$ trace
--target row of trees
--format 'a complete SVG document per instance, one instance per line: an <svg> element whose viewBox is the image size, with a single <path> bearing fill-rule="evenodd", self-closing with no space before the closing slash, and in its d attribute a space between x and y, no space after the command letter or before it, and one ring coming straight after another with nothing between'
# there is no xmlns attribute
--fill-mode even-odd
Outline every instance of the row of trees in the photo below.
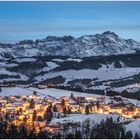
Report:
<svg viewBox="0 0 140 140"><path fill-rule="evenodd" d="M122 91L121 93L116 91L109 90L108 92L107 90L107 96L117 96L117 95L127 98L140 100L140 91L138 91L134 93L129 92L126 90Z"/></svg>
<svg viewBox="0 0 140 140"><path fill-rule="evenodd" d="M100 123L101 124L96 124L92 129L91 133L90 138L95 139L103 139L101 138L108 139L125 139L140 138L138 134L136 133L134 137L131 131L126 131L125 126L124 128L124 124L119 122L119 119L116 120L118 121L115 121L111 118L106 118L108 119L104 121L103 119Z"/></svg>
<svg viewBox="0 0 140 140"><path fill-rule="evenodd" d="M6 121L2 121L1 119L0 124L0 139L31 139L35 138L33 139L44 138L48 139L52 138L52 135L46 131L41 131L37 134L35 131L35 130L34 126L33 129L30 131L27 130L24 124L23 124L18 127L14 125L10 125L10 127ZM57 134L56 137L57 139Z"/></svg>
<svg viewBox="0 0 140 140"><path fill-rule="evenodd" d="M27 138L32 139L32 138L36 139L40 138L41 139L45 138L46 139L51 139L53 138L58 139L62 138L69 139L91 139L133 139L139 139L140 137L140 131L139 133L135 133L135 135L133 135L131 131L126 131L124 124L113 120L112 118L108 118L107 120L103 120L99 123L101 124L94 124L92 128L90 128L90 122L91 121L87 120L79 127L82 127L82 129L78 129L79 126L73 126L74 133L63 133L52 134L49 132L45 131L41 131L38 133L35 132L35 129L33 125L33 129L30 131L27 130L24 124L23 124L18 127L14 125L10 125L5 121L1 118L0 121L0 139L29 139ZM64 129L64 131L67 131L67 129ZM67 127L70 129L72 129L72 128Z"/></svg>

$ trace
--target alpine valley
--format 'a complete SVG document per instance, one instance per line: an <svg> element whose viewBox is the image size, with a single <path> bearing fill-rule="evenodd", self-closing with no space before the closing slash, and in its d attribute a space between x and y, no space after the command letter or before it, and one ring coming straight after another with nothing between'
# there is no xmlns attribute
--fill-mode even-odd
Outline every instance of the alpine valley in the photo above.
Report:
<svg viewBox="0 0 140 140"><path fill-rule="evenodd" d="M132 39L124 39L120 37L113 32L107 31L101 34L89 35L85 35L77 38L70 36L57 37L55 36L49 36L43 39L37 39L36 41L30 40L24 40L17 43L13 44L0 43L0 83L3 84L7 83L22 84L51 84L59 88L66 88L77 89L81 91L92 93L98 93L103 94L106 89L112 89L115 91L121 92L125 90L133 92L138 92L140 88L140 43Z"/></svg>

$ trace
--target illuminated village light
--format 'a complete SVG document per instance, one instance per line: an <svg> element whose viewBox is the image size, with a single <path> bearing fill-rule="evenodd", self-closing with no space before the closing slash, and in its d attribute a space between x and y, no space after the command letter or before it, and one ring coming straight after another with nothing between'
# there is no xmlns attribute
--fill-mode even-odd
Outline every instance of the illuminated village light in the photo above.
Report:
<svg viewBox="0 0 140 140"><path fill-rule="evenodd" d="M64 97L57 100L55 100L45 97L46 102L44 104L44 99L43 99L38 96L33 95L29 96L21 96L20 98L16 99L17 98L11 96L10 98L14 99L13 100L13 102L8 102L7 104L7 100L4 98L0 98L0 102L2 105L0 108L0 115L2 116L6 114L6 113L10 114L14 114L15 116L11 123L15 124L17 126L24 123L27 128L32 129L33 123L37 134L41 129L43 129L47 127L51 133L55 133L55 132L58 128L53 126L52 128L48 126L46 126L45 114L51 103L53 109L54 104L55 105L56 105L58 113L64 114L63 113L63 109L65 107L67 111L70 107L71 111L71 113L79 113L86 114L85 107L88 106L89 106L89 113L94 113L107 114L114 113L118 114L123 117L127 118L131 118L136 117L134 116L140 117L140 108L139 108L136 106L134 106L132 110L128 110L128 108L132 108L131 105L121 106L107 103L105 99L104 101L104 98L88 96L84 98L85 97L71 99L67 97ZM33 108L30 108L30 101L33 99L35 103L35 104ZM35 109L36 111L36 118L34 121L33 118L33 113ZM63 108L61 103L62 99L64 99L65 103ZM83 100L79 105L78 101L79 99L83 99ZM96 105L96 102L100 100L99 106ZM90 109L91 100L93 104ZM39 118L41 119L38 120L38 117Z"/></svg>

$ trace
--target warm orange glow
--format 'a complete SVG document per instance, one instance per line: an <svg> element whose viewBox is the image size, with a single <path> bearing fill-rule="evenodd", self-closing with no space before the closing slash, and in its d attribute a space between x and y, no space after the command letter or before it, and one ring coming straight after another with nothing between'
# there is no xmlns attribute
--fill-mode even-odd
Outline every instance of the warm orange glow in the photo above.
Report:
<svg viewBox="0 0 140 140"><path fill-rule="evenodd" d="M57 111L61 114L63 114L63 108L61 104L61 99L60 97L59 102L49 98L48 101L46 96L45 98L46 102L44 102L44 100L38 96L32 95L28 96L22 96L21 98L17 99L16 99L14 103L7 103L7 100L3 98L0 98L0 103L2 103L3 104L1 108L0 109L0 115L4 115L3 116L7 113L12 114L13 112L14 118L11 122L17 126L18 126L23 123L25 124L27 128L32 129L34 124L36 133L37 133L42 129L48 129L51 133L55 133L58 128L56 128L53 126L48 126L46 125L46 121L44 115L45 114L50 102L52 106L52 111L55 104L57 108ZM67 110L70 108L72 113L80 113L84 114L86 113L85 109L89 104L89 113L112 114L110 113L117 114L126 118L133 118L134 116L139 117L140 115L140 108L139 108L136 106L127 105L121 106L118 104L108 104L105 102L105 98L103 98L101 103L97 106L96 104L99 99L97 97L87 96L89 97L85 97L85 101L87 101L81 104L73 102L73 100L66 97L62 98L65 100L65 106ZM33 108L29 108L30 106L30 100L33 99L34 99L35 103L35 107ZM33 112L36 111L36 119L33 118ZM40 122L39 120L39 115L41 118ZM92 106L91 102L92 100L93 104ZM24 101L23 98L27 100ZM16 97L12 97L10 98L14 98ZM48 102L49 100L49 104Z"/></svg>

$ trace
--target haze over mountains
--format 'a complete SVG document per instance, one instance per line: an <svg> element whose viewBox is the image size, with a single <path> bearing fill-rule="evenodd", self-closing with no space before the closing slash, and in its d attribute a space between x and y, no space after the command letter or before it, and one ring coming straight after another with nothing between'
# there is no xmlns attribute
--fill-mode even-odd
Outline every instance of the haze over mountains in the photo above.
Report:
<svg viewBox="0 0 140 140"><path fill-rule="evenodd" d="M25 40L15 44L0 44L0 83L5 83L10 82L18 84L29 84L38 83L44 84L48 83L53 84L59 87L62 86L69 87L75 87L88 92L101 92L108 88L112 88L117 91L129 90L134 92L139 91L140 75L140 52L140 43L132 39L123 39L114 33L115 32L107 31L101 34L89 35L85 35L78 38L75 38L71 36L58 37L54 36L49 36L44 39L34 41L30 40Z"/></svg>

